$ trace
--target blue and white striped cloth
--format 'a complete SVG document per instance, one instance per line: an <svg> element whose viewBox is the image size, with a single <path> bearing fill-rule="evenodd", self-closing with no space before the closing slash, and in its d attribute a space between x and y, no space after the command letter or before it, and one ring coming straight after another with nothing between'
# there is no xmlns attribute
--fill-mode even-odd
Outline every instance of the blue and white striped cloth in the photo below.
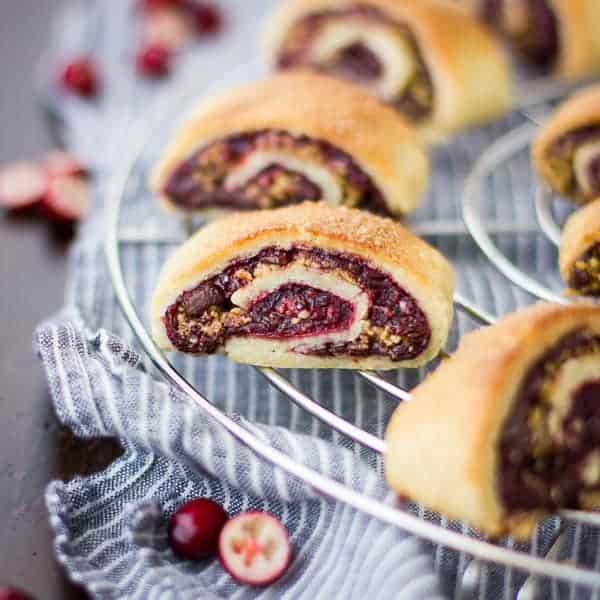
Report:
<svg viewBox="0 0 600 600"><path fill-rule="evenodd" d="M40 89L51 110L62 120L62 132L69 146L88 160L97 173L97 209L82 227L72 252L65 310L37 329L36 340L59 419L81 437L118 436L126 452L101 474L49 485L47 500L57 556L71 578L86 587L94 598L184 599L211 598L407 599L461 597L461 577L469 561L467 556L427 544L338 503L328 502L259 460L191 406L183 395L152 377L136 349L133 336L119 312L102 255L102 204L111 164L119 160L123 130L163 85L144 82L135 77L132 58L136 45L134 10L130 0L69 1L57 22L40 78ZM178 368L217 404L292 457L376 498L392 501L381 478L381 459L323 426L270 388L251 367L238 366L221 358L176 357ZM295 560L283 580L263 590L239 586L213 561L192 564L175 558L166 545L166 519L183 501L203 495L223 503L230 513L258 507L278 514L289 529L295 550ZM181 57L180 68L195 90L224 78L248 79L258 74L255 45L260 22L277 0L221 1L227 10L228 32L221 39L199 44ZM458 221L462 184L472 162L490 142L520 121L515 117L468 135L433 153L436 177L414 220ZM346 372L289 371L291 381L327 407L366 430L381 436L395 404ZM431 238L458 268L460 291L492 313L503 314L531 300L508 284L482 257L467 236ZM60 57L84 50L93 52L103 72L104 90L101 102L89 104L59 96L43 77ZM123 245L123 270L137 306L144 315L159 268L174 246L150 243ZM490 218L529 221L534 217L528 200L518 203L520 194L530 195L531 178L527 161L516 161L508 175L501 173L490 182ZM553 248L540 236L500 239L504 251L550 278L555 276ZM476 591L481 599L511 598L523 578L520 573L483 566ZM142 173L135 175L126 210L149 209ZM552 521L534 540L533 552L542 552L558 525ZM422 371L392 373L393 381L411 387L423 376ZM415 508L420 516L468 533L468 528ZM450 343L474 324L459 314ZM580 548L581 532L575 531L570 539ZM563 597L562 588L554 587L552 597Z"/></svg>

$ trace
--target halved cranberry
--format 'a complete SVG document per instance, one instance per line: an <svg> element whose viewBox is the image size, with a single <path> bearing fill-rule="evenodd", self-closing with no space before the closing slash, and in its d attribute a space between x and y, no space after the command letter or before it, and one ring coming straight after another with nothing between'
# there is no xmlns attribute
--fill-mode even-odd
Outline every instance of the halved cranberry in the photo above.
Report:
<svg viewBox="0 0 600 600"><path fill-rule="evenodd" d="M174 553L183 558L193 560L209 557L216 553L218 545L219 535L228 519L226 511L217 503L209 499L203 498L189 502L181 507L171 518L168 529L168 537L169 543Z"/></svg>
<svg viewBox="0 0 600 600"><path fill-rule="evenodd" d="M180 8L183 4L183 0L139 0L138 5L139 9L146 12L168 8Z"/></svg>
<svg viewBox="0 0 600 600"><path fill-rule="evenodd" d="M86 56L82 56L74 59L67 63L63 66L60 74L60 78L63 88L69 91L85 97L92 97L98 92L99 86L99 77L95 66L91 58Z"/></svg>
<svg viewBox="0 0 600 600"><path fill-rule="evenodd" d="M137 54L136 61L138 72L144 75L152 77L164 77L169 73L171 62L171 52L166 46L158 44L151 43L142 47Z"/></svg>
<svg viewBox="0 0 600 600"><path fill-rule="evenodd" d="M192 13L197 33L201 35L210 34L215 34L220 32L222 28L223 22L222 14L219 8L214 4L207 2L198 2L191 0L188 4L189 8Z"/></svg>
<svg viewBox="0 0 600 600"><path fill-rule="evenodd" d="M266 512L250 511L241 514L228 521L223 529L219 538L219 557L224 568L239 582L252 585L263 586L272 583L283 575L292 560L292 549L287 530L275 516Z"/></svg>
<svg viewBox="0 0 600 600"><path fill-rule="evenodd" d="M0 166L0 207L13 211L20 211L36 205L42 200L47 188L47 179L44 170L35 163L25 162L15 162Z"/></svg>
<svg viewBox="0 0 600 600"><path fill-rule="evenodd" d="M66 175L50 179L47 191L42 199L41 206L46 217L52 221L59 223L71 223L79 220L88 214L91 208L92 202L91 194L89 185L86 181L79 177L71 176Z"/></svg>
<svg viewBox="0 0 600 600"><path fill-rule="evenodd" d="M88 175L88 170L78 158L78 157L69 152L58 150L48 152L44 160L44 166L47 174L50 178L62 176L79 176L83 177Z"/></svg>
<svg viewBox="0 0 600 600"><path fill-rule="evenodd" d="M7 586L0 586L0 600L33 600L33 597L19 589L13 587Z"/></svg>
<svg viewBox="0 0 600 600"><path fill-rule="evenodd" d="M151 11L143 16L142 23L142 37L146 44L157 44L172 50L180 49L190 41L193 35L192 25L188 17L183 11L175 9L163 9Z"/></svg>

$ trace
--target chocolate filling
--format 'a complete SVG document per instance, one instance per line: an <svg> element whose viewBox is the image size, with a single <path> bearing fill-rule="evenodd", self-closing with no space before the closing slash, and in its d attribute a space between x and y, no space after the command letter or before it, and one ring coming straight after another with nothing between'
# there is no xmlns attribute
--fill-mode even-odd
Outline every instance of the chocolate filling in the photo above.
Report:
<svg viewBox="0 0 600 600"><path fill-rule="evenodd" d="M217 140L198 150L173 173L165 185L164 192L175 204L184 209L223 208L245 209L268 208L297 203L308 200L317 201L322 199L322 189L304 175L277 164L271 164L243 185L228 190L225 185L228 176L241 166L255 152L279 152L296 156L327 169L338 183L342 192L341 203L348 206L360 206L377 213L390 214L381 193L370 178L354 161L351 156L325 141L312 139L307 136L295 136L280 130L263 130L236 135Z"/></svg>
<svg viewBox="0 0 600 600"><path fill-rule="evenodd" d="M517 0L489 0L485 0L482 11L484 19L500 31L509 41L512 47L528 61L544 69L551 69L556 62L559 52L560 44L557 19L550 5L548 0Z"/></svg>
<svg viewBox="0 0 600 600"><path fill-rule="evenodd" d="M357 42L346 47L339 53L334 64L332 64L331 69L332 74L351 79L355 79L359 81L371 81L379 79L383 74L383 66L375 53L374 53L363 43Z"/></svg>
<svg viewBox="0 0 600 600"><path fill-rule="evenodd" d="M370 84L384 77L384 66L377 55L360 42L355 42L340 50L333 58L322 63L314 63L310 57L311 47L320 34L328 24L341 20L375 23L393 27L400 36L409 43L417 64L414 75L405 87L396 97L382 99L416 122L430 116L433 105L433 86L430 75L419 50L415 37L406 25L391 20L380 10L366 4L358 4L349 8L325 10L309 14L297 22L289 31L282 45L277 63L280 70L307 64L317 70L333 75L353 80L358 83Z"/></svg>
<svg viewBox="0 0 600 600"><path fill-rule="evenodd" d="M586 471L594 457L594 451L600 450L600 372L597 381L587 383L573 394L572 401L565 418L560 421L558 432L550 428L550 416L553 408L549 398L549 386L560 368L569 359L600 353L600 337L586 330L577 330L565 336L536 363L527 375L516 398L513 410L505 422L500 441L500 478L499 485L502 501L508 512L513 514L529 510L538 510L552 511L561 508L581 508L582 493L600 491L600 481L585 481Z"/></svg>
<svg viewBox="0 0 600 600"><path fill-rule="evenodd" d="M174 347L182 352L202 354L216 352L230 336L251 336L286 340L298 338L301 353L322 356L346 355L360 357L376 355L390 358L397 361L416 358L427 348L432 335L426 316L413 298L387 275L357 256L298 245L291 248L270 247L251 257L238 260L232 263L222 272L201 283L194 289L183 292L167 310L164 318L167 334ZM339 273L367 293L369 300L368 314L357 339L342 343L326 343L318 347L307 348L301 337L344 331L354 319L356 309L352 303L332 293L298 283L289 283L259 296L246 310L232 305L231 295L270 268L280 268L299 263L324 272Z"/></svg>
<svg viewBox="0 0 600 600"><path fill-rule="evenodd" d="M576 178L573 164L576 151L583 145L600 139L600 126L595 125L574 129L560 137L549 149L546 157L553 174L554 185L561 193L569 195L580 192L580 185ZM589 182L595 192L600 194L600 155L587 166Z"/></svg>
<svg viewBox="0 0 600 600"><path fill-rule="evenodd" d="M571 289L576 291L583 295L600 296L600 242L593 244L575 263L568 282Z"/></svg>

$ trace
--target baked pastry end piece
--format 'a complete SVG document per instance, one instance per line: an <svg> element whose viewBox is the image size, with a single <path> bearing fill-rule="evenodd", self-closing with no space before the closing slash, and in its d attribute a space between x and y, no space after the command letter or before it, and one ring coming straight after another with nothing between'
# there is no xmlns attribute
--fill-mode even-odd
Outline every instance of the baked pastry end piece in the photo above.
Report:
<svg viewBox="0 0 600 600"><path fill-rule="evenodd" d="M343 81L311 73L295 72L279 75L232 90L207 104L202 104L182 125L153 171L151 186L167 206L184 213L230 212L234 210L270 209L310 200L351 207L358 207L380 214L401 216L416 208L428 183L429 162L426 150L414 131L401 116L362 89Z"/></svg>
<svg viewBox="0 0 600 600"><path fill-rule="evenodd" d="M532 146L532 160L537 173L553 190L577 202L588 202L600 196L600 86L596 85L579 92L563 103L542 127Z"/></svg>
<svg viewBox="0 0 600 600"><path fill-rule="evenodd" d="M559 261L561 274L568 287L568 292L574 295L600 296L600 199L597 199L572 214L565 225L561 242Z"/></svg>
<svg viewBox="0 0 600 600"><path fill-rule="evenodd" d="M525 539L542 518L563 509L595 509L600 504L600 307L589 304L567 305L539 304L503 319L494 325L466 335L454 356L447 360L414 391L413 401L399 405L387 429L386 476L390 486L399 494L453 519L463 520L493 537L509 534Z"/></svg>
<svg viewBox="0 0 600 600"><path fill-rule="evenodd" d="M540 67L545 71L564 78L579 78L600 69L600 40L597 35L598 21L600 17L600 4L594 0L479 0L479 14L501 32L512 48L526 61ZM471 0L458 0L465 3Z"/></svg>
<svg viewBox="0 0 600 600"><path fill-rule="evenodd" d="M503 116L512 105L512 88L509 64L500 45L483 25L450 2L413 0L286 0L280 4L266 31L267 49L274 66L279 69L306 68L350 81L361 86L403 115L412 123L427 142L437 143L466 128L475 126Z"/></svg>
<svg viewBox="0 0 600 600"><path fill-rule="evenodd" d="M452 321L454 274L448 262L435 250L397 223L359 211L310 203L292 207L233 215L205 227L179 248L164 266L153 300L153 336L160 346L192 354L224 353L236 361L271 367L388 369L421 365L435 357L445 342Z"/></svg>

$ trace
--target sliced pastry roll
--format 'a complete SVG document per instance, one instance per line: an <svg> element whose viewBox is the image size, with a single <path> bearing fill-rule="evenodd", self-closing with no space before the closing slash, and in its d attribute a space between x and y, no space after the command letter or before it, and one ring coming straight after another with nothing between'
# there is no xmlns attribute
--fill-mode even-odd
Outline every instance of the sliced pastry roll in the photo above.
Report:
<svg viewBox="0 0 600 600"><path fill-rule="evenodd" d="M303 66L359 83L410 119L430 141L436 141L466 127L477 125L500 116L511 106L510 70L502 50L489 32L477 20L448 4L423 0L288 0L282 3L267 30L268 50L275 65L281 69Z"/></svg>
<svg viewBox="0 0 600 600"><path fill-rule="evenodd" d="M576 94L561 105L540 131L532 147L532 158L535 169L545 182L557 192L579 202L586 202L600 196L600 86L593 86Z"/></svg>
<svg viewBox="0 0 600 600"><path fill-rule="evenodd" d="M381 103L360 88L336 79L309 73L292 73L278 76L234 90L200 107L182 126L154 171L151 185L170 207L186 212L211 210L272 208L308 200L361 208L384 214L402 215L415 209L427 184L429 164L427 154L412 128L394 111Z"/></svg>
<svg viewBox="0 0 600 600"><path fill-rule="evenodd" d="M600 507L600 308L591 304L569 305L541 304L511 315L492 326L466 335L454 356L447 360L415 390L413 400L402 404L393 415L387 431L386 473L389 484L399 494L454 519L464 520L492 536L510 534L526 538L541 518L560 509L591 509Z"/></svg>
<svg viewBox="0 0 600 600"><path fill-rule="evenodd" d="M208 225L180 247L164 266L152 303L153 336L161 347L193 354L223 353L238 362L277 367L320 368L390 368L419 366L436 356L447 337L452 320L454 275L450 264L434 249L395 222L365 212L318 203L306 203L298 206L232 215Z"/></svg>
<svg viewBox="0 0 600 600"><path fill-rule="evenodd" d="M573 213L567 222L564 229L560 250L560 269L564 280L567 284L571 293L577 295L600 296L600 198Z"/></svg>
<svg viewBox="0 0 600 600"><path fill-rule="evenodd" d="M512 47L527 61L563 77L576 77L600 70L600 38L598 31L600 20L600 2L596 0L477 0L483 18L494 25L504 36ZM459 0L468 4L473 5L474 0Z"/></svg>

